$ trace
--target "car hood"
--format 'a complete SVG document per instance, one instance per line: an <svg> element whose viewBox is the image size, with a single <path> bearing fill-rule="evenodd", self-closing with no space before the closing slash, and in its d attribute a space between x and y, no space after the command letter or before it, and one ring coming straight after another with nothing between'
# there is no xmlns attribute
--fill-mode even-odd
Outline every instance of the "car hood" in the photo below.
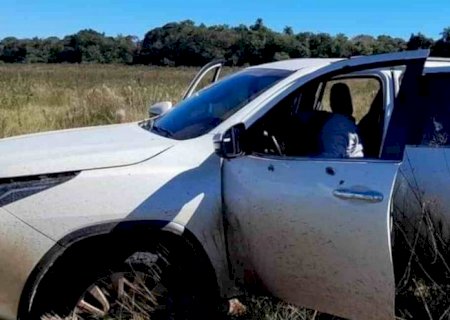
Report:
<svg viewBox="0 0 450 320"><path fill-rule="evenodd" d="M49 132L8 138L0 140L0 178L7 178L23 176L73 171L129 165L149 159L163 152L173 146L177 141L156 135L142 128L136 123L93 127Z"/></svg>

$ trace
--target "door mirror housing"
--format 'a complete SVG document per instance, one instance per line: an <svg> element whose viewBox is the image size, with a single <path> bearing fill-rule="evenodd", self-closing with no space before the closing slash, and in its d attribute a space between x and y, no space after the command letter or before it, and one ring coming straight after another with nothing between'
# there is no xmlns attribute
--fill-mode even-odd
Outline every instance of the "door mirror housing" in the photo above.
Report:
<svg viewBox="0 0 450 320"><path fill-rule="evenodd" d="M213 138L215 153L222 158L227 159L235 158L244 155L245 137L245 128L244 124L240 123L232 127L223 133L216 134Z"/></svg>
<svg viewBox="0 0 450 320"><path fill-rule="evenodd" d="M150 117L160 116L164 114L170 110L173 107L172 102L168 101L163 101L165 102L159 102L154 104L149 107L148 112Z"/></svg>

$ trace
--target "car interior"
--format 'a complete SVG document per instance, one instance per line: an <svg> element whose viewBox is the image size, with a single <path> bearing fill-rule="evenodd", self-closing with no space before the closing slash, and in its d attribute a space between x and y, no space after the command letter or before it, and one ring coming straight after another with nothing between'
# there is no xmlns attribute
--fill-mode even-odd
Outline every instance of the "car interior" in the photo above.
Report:
<svg viewBox="0 0 450 320"><path fill-rule="evenodd" d="M355 120L358 136L363 146L364 158L379 158L384 126L384 104L382 82L376 77L347 76L311 82L286 97L259 120L248 130L245 146L247 152L258 155L267 155L293 157L319 157L319 143L321 131L327 121L337 113L343 114Z"/></svg>
<svg viewBox="0 0 450 320"><path fill-rule="evenodd" d="M443 73L441 74L435 74L427 75L423 80L422 86L425 103L428 113L424 118L424 124L423 133L421 141L421 145L424 145L436 147L445 147L450 145L450 103L450 91L448 90L450 83L450 78L448 74Z"/></svg>

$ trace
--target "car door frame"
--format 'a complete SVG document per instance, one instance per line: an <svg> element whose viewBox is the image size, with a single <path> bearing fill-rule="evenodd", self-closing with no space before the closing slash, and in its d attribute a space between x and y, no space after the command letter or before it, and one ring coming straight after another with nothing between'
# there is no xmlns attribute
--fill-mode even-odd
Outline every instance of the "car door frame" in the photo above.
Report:
<svg viewBox="0 0 450 320"><path fill-rule="evenodd" d="M309 82L324 77L331 78L335 76L343 74L347 72L350 73L380 68L385 68L398 65L407 64L416 64L423 69L428 54L427 50L390 54L352 59L339 62L326 67L315 70L303 77L297 79L291 84L285 83L280 85L278 94L272 94L268 100L251 110L254 112L248 112L241 119L240 124L248 128L273 107L290 94ZM308 306L327 311L326 306L319 306L321 305L312 306L309 304ZM387 162L392 162L398 164L400 159L391 159ZM369 161L365 159L353 160L345 160L346 161ZM308 157L296 160L308 161ZM368 160L374 162L385 161L383 160ZM391 254L390 244L387 250ZM388 136L394 135L388 131ZM400 110L402 114L405 110ZM271 156L266 156L266 158L271 158ZM389 122L384 125L388 126ZM224 129L223 133L227 133ZM403 154L403 149L400 153Z"/></svg>
<svg viewBox="0 0 450 320"><path fill-rule="evenodd" d="M225 63L225 60L214 60L203 66L193 79L189 85L186 91L183 96L182 100L184 100L190 97L195 91L197 87L203 78L210 72L214 72L213 77L211 83L212 83L216 82L219 78L222 69Z"/></svg>

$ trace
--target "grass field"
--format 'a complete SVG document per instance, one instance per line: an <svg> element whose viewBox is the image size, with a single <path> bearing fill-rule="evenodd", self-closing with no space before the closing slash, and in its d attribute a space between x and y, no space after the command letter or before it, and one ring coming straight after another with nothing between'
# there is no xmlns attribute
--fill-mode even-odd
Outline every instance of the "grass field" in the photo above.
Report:
<svg viewBox="0 0 450 320"><path fill-rule="evenodd" d="M175 69L125 66L117 65L0 65L0 137L4 137L26 133L50 130L113 123L119 120L117 113L122 114L121 110L125 110L125 121L131 121L146 118L148 106L155 102L169 100L178 101L197 70L193 68L179 68Z"/></svg>
<svg viewBox="0 0 450 320"><path fill-rule="evenodd" d="M120 121L135 121L147 117L148 106L159 101L179 101L186 88L198 70L194 68L174 68L116 65L14 65L0 64L0 138L27 133L113 123ZM356 112L356 119L360 118L373 98L377 84L374 80L368 81L356 80L353 84L352 90ZM230 73L237 69L226 69L223 73ZM328 87L325 96L326 98L328 93Z"/></svg>

